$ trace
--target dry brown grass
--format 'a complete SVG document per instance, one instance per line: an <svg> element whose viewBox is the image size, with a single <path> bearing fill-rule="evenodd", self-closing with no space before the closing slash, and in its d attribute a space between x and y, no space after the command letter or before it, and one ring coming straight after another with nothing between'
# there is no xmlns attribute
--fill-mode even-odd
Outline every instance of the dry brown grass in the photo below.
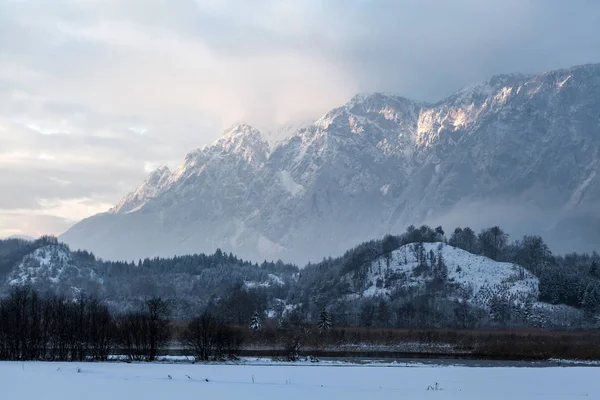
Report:
<svg viewBox="0 0 600 400"><path fill-rule="evenodd" d="M525 360L537 360L553 358L567 359L596 360L600 359L600 330L556 330L537 328L492 328L468 330L446 329L414 329L349 327L333 329L323 336L314 328L304 335L303 349L308 352L312 351L342 357L357 355L366 356L370 345L377 348L371 352L378 357L386 354L386 346L392 356L417 356L418 351L402 351L402 344L418 344L441 349L437 351L428 351L427 355L437 357L458 355L486 359ZM244 348L258 348L276 351L280 349L284 334L271 325L259 332L251 332L245 327L236 327L245 333ZM173 321L175 337L179 336L187 324L187 321ZM348 348L362 344L362 349L354 352Z"/></svg>

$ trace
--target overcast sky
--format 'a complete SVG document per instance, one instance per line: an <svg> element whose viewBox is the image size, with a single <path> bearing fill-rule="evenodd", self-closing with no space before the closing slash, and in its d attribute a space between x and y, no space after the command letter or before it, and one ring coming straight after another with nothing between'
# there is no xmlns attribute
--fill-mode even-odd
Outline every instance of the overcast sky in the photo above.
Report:
<svg viewBox="0 0 600 400"><path fill-rule="evenodd" d="M376 91L393 92L421 100L437 101L466 84L484 80L497 73L532 72L600 61L600 2L596 0L296 0L33 0L0 0L0 237L15 234L61 233L79 219L107 209L143 180L148 171L158 164L176 165L189 150L214 141L222 129L242 120L266 132L284 124L315 118L348 100L355 92Z"/></svg>

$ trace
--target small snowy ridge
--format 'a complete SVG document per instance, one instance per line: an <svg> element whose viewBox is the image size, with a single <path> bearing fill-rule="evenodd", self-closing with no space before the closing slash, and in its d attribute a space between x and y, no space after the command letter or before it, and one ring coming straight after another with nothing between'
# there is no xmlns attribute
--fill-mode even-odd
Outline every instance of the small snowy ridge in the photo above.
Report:
<svg viewBox="0 0 600 400"><path fill-rule="evenodd" d="M467 86L460 90L456 94L456 103L465 106L473 103L476 97L487 97L492 95L495 91L493 87L487 81Z"/></svg>
<svg viewBox="0 0 600 400"><path fill-rule="evenodd" d="M29 283L34 283L41 279L47 279L54 283L58 283L62 274L69 265L71 261L71 256L69 252L61 246L52 245L36 249L33 253L26 256L15 270L11 274L8 281L9 285L23 285Z"/></svg>
<svg viewBox="0 0 600 400"><path fill-rule="evenodd" d="M203 362L200 364L227 365L269 366L348 366L379 367L432 367L436 365L414 362L404 362L368 359L364 360L360 359L344 360L325 360L309 356L306 356L295 362L266 357L241 357L236 360L215 361L209 362ZM188 363L195 362L195 357L191 356L181 356L167 355L165 356L160 356L156 358L156 363ZM127 355L110 355L107 361L128 361Z"/></svg>
<svg viewBox="0 0 600 400"><path fill-rule="evenodd" d="M475 298L482 297L479 305L483 306L485 289L493 289L504 286L509 294L520 294L537 298L538 294L538 279L527 271L514 264L494 261L442 243L423 243L424 253L427 259L431 253L437 258L441 255L448 271L448 281L459 284L465 288L471 288ZM370 266L368 280L372 284L364 291L363 296L389 295L396 284L389 288L377 283L385 280L386 274L393 274L399 277L399 282L407 286L423 286L427 279L420 274L415 274L415 270L419 265L416 254L414 244L408 244L392 252L389 262L389 269L386 258L382 257L374 261ZM429 266L429 259L426 260Z"/></svg>
<svg viewBox="0 0 600 400"><path fill-rule="evenodd" d="M365 343L343 344L332 346L324 346L319 349L322 350L352 352L368 352L372 351L387 352L394 352L417 353L423 354L430 353L430 354L437 353L461 355L471 354L473 350L467 349L462 349L453 344L447 343L406 342L401 343L379 344ZM306 351L316 350L317 349L305 348Z"/></svg>
<svg viewBox="0 0 600 400"><path fill-rule="evenodd" d="M600 366L600 360L582 360L560 359L556 359L552 358L547 361L552 362L553 362L561 364L574 365L583 365L596 366Z"/></svg>
<svg viewBox="0 0 600 400"><path fill-rule="evenodd" d="M76 278L102 283L102 280L92 269L80 267L74 264L70 251L66 247L59 245L51 245L37 249L29 255L25 256L21 262L8 277L7 283L12 286L19 286L31 284L46 283L59 284L70 280ZM71 287L74 295L82 289L75 287Z"/></svg>
<svg viewBox="0 0 600 400"><path fill-rule="evenodd" d="M167 166L161 166L151 173L148 177L134 192L130 193L120 200L118 204L108 212L114 214L123 213L133 213L140 210L148 201L157 197L170 187L172 175L173 175Z"/></svg>

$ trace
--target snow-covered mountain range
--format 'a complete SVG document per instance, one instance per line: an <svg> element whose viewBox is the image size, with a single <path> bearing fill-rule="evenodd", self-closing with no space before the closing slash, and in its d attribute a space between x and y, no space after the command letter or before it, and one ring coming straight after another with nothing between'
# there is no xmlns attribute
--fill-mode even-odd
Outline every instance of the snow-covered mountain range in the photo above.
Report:
<svg viewBox="0 0 600 400"><path fill-rule="evenodd" d="M60 237L73 247L88 249L105 258L122 259L213 251L218 247L252 260L279 259L301 263L337 254L366 239L403 231L408 224L442 224L450 228L467 225L477 228L499 224L513 234L541 233L556 251L596 249L600 235L600 153L600 63L552 71L533 76L503 75L463 89L436 104L427 104L392 95L378 93L357 95L344 105L295 131L271 148L259 131L247 125L237 125L209 146L190 152L176 170L161 167L110 211L83 220Z"/></svg>

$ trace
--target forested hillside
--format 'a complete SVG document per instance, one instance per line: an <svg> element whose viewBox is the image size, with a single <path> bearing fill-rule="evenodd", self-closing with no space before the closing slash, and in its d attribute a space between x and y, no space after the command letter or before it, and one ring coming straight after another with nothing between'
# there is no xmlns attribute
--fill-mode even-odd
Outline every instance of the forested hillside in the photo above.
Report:
<svg viewBox="0 0 600 400"><path fill-rule="evenodd" d="M250 263L218 250L212 255L201 254L127 262L105 261L86 251L73 251L53 237L44 237L32 242L15 239L0 241L0 276L3 294L7 295L16 287L30 286L43 296L52 293L70 301L84 296L96 298L118 314L139 309L148 298L159 297L168 302L172 319L187 319L206 311L229 323L246 326L254 320L279 325L289 322L317 323L324 313L334 326L390 327L413 328L509 326L568 327L593 326L600 308L600 258L597 253L555 256L540 237L529 235L513 241L499 226L477 232L469 228L457 228L448 234L441 228L411 226L403 234L363 243L337 258L329 258L302 268L282 262Z"/></svg>

